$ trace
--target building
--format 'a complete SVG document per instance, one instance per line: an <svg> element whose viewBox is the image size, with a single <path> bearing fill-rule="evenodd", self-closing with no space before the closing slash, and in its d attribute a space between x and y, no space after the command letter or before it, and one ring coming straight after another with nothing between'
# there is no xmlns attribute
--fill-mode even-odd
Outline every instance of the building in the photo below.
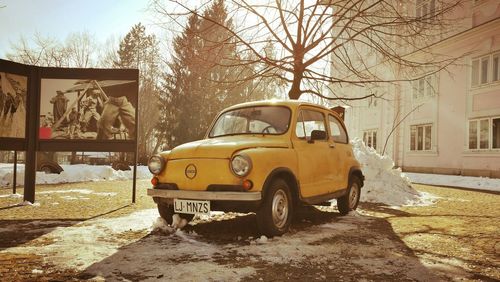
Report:
<svg viewBox="0 0 500 282"><path fill-rule="evenodd" d="M345 120L351 137L363 138L366 144L393 158L397 167L401 167L404 171L493 177L500 178L500 1L496 0L465 1L450 17L457 19L452 32L444 32L427 47L432 52L447 54L460 59L444 70L420 74L420 79L410 82L406 81L380 85L369 90L373 93L382 93L385 99L367 99L348 103ZM434 4L435 0L419 0L409 8L418 14ZM367 91L359 87L350 86L340 89L345 96L358 95L360 91ZM392 69L396 77L402 72ZM410 56L419 56L418 52Z"/></svg>

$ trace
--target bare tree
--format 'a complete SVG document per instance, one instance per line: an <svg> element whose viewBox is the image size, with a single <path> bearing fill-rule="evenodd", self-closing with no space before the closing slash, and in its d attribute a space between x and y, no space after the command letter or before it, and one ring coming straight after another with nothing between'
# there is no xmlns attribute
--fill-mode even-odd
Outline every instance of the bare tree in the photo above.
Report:
<svg viewBox="0 0 500 282"><path fill-rule="evenodd" d="M98 65L101 67L107 68L111 68L115 67L115 62L119 61L118 50L122 38L111 36L105 40L105 41L103 45L99 48L98 61Z"/></svg>
<svg viewBox="0 0 500 282"><path fill-rule="evenodd" d="M10 60L31 65L46 66L53 66L58 67L67 65L64 48L58 41L53 38L43 36L36 32L30 42L22 35L17 42L11 43L11 47L12 51L8 52L6 56Z"/></svg>
<svg viewBox="0 0 500 282"><path fill-rule="evenodd" d="M98 45L94 37L87 32L78 32L76 33L71 33L66 39L65 49L68 57L67 57L70 66L73 66L85 68L95 66L95 56L98 49Z"/></svg>
<svg viewBox="0 0 500 282"><path fill-rule="evenodd" d="M227 41L236 42L240 51L253 53L256 59L253 63L262 63L267 66L251 76L258 77L271 74L289 85L288 95L292 99L297 99L303 94L312 94L328 100L349 100L362 99L375 96L375 94L351 98L344 97L332 91L337 85L347 84L359 86L416 79L415 74L421 70L438 72L456 60L443 54L435 54L426 49L441 32L452 23L447 16L464 0L431 0L427 1L415 0L406 1L386 0L303 0L299 1L265 0L250 3L246 0L228 0L227 4L230 8L230 16L241 21L233 26L227 26L223 23L213 22L229 31L232 37ZM190 14L195 14L204 19L211 20L181 0L153 0L154 10L178 23L183 23L182 18ZM389 67L404 69L408 76L398 77L392 76L386 72L378 72L372 68L376 64L383 64ZM266 56L263 46L270 35L272 43L281 51L273 58ZM211 1L197 2L199 8ZM422 52L424 56L412 56L416 52ZM423 2L427 2L423 9L419 5ZM176 5L177 9L172 9L172 4ZM323 91L331 91L327 95Z"/></svg>
<svg viewBox="0 0 500 282"><path fill-rule="evenodd" d="M36 33L32 36L31 40L26 39L25 37L21 36L18 41L11 44L11 51L6 54L9 60L32 65L55 67L91 67L95 66L96 62L95 58L97 53L97 42L93 36L85 32L80 33L73 33L69 34L65 42L63 43L56 39Z"/></svg>

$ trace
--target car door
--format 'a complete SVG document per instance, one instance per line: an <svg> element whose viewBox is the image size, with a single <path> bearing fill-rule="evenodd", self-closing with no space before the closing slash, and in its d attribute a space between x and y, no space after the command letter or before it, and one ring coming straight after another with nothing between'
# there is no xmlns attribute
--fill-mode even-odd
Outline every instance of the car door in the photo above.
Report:
<svg viewBox="0 0 500 282"><path fill-rule="evenodd" d="M348 138L347 133L341 121L336 117L329 114L328 119L330 145L330 149L328 153L329 159L333 162L331 164L333 175L332 185L330 188L332 192L347 188L348 182L349 165L348 159L352 158L352 150L348 142Z"/></svg>
<svg viewBox="0 0 500 282"><path fill-rule="evenodd" d="M322 130L326 132L327 129L325 119L325 115L320 111L313 108L301 108L296 121L295 132L292 138L293 145L297 155L298 165L298 177L300 184L302 197L311 197L326 194L328 193L331 185L331 172L328 157L325 155L329 150L330 145L328 139L311 141L311 134L313 130Z"/></svg>

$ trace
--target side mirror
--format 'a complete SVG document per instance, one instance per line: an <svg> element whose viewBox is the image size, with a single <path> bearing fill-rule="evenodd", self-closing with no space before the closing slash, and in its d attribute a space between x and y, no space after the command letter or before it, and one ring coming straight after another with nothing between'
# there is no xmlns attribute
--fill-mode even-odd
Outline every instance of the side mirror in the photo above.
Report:
<svg viewBox="0 0 500 282"><path fill-rule="evenodd" d="M312 143L314 143L315 140L326 140L327 138L326 131L320 130L314 130L311 132L311 136L309 141L307 142Z"/></svg>

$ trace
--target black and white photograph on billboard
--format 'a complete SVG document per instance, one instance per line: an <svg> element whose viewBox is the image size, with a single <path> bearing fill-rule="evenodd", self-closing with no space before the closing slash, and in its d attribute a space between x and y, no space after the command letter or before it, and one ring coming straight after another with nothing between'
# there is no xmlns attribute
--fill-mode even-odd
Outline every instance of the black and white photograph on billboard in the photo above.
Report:
<svg viewBox="0 0 500 282"><path fill-rule="evenodd" d="M25 138L26 114L27 86L27 77L15 74L0 72L0 137L13 138Z"/></svg>
<svg viewBox="0 0 500 282"><path fill-rule="evenodd" d="M97 80L87 79L83 80L73 79L41 79L40 125L39 139L69 139L92 140L135 140L136 121L137 81L133 80Z"/></svg>

